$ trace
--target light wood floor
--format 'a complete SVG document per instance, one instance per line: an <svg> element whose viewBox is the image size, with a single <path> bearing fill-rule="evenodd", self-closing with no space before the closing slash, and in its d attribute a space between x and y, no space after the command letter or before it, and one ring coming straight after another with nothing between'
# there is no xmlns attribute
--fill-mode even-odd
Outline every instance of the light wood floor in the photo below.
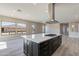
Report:
<svg viewBox="0 0 79 59"><path fill-rule="evenodd" d="M54 56L79 56L79 38L70 38L67 36L63 36L62 40L62 44L56 51L53 55Z"/></svg>
<svg viewBox="0 0 79 59"><path fill-rule="evenodd" d="M16 38L15 38L4 40L0 39L0 47L1 47L4 49L0 49L0 56L25 56L23 52L23 39L25 38L18 37ZM52 56L79 56L79 39L77 38L70 38L66 36L63 36L62 40L62 44L56 51ZM2 46L3 46L4 47L2 47Z"/></svg>

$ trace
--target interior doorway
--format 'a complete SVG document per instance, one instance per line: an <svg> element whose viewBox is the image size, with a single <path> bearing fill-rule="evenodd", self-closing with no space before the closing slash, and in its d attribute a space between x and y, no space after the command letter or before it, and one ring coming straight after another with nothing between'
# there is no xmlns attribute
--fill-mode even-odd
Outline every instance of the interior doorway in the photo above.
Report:
<svg viewBox="0 0 79 59"><path fill-rule="evenodd" d="M64 35L69 35L69 24L67 23L61 23L60 26L60 33Z"/></svg>

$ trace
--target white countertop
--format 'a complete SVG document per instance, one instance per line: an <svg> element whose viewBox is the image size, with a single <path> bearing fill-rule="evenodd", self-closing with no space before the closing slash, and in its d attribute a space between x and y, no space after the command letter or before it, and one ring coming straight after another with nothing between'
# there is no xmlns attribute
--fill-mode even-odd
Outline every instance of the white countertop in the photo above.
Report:
<svg viewBox="0 0 79 59"><path fill-rule="evenodd" d="M26 35L21 36L27 40L30 40L34 42L39 43L47 40L58 36L60 35L52 36L45 36L46 34L50 34L48 33L39 33L41 34L38 34Z"/></svg>

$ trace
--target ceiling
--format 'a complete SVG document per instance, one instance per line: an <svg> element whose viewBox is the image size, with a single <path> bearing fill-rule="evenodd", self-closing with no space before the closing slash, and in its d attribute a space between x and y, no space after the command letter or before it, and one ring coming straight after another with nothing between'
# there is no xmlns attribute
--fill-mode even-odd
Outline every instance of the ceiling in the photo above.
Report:
<svg viewBox="0 0 79 59"><path fill-rule="evenodd" d="M75 22L79 21L79 4L75 3L68 3L70 4L66 3L62 3L64 4L56 4L55 11L55 18L60 22Z"/></svg>
<svg viewBox="0 0 79 59"><path fill-rule="evenodd" d="M46 20L47 18L48 20L48 13L47 12L48 8L48 4L44 3L46 4L41 3L37 4L31 3L8 3L4 4L6 3L2 4L4 3L0 4L0 15L3 15L11 17L18 18L26 20L34 21L38 22L42 22ZM20 9L22 11L19 12L16 10Z"/></svg>
<svg viewBox="0 0 79 59"><path fill-rule="evenodd" d="M36 3L38 4L30 3L0 3L0 15L9 16L10 17L19 18L25 20L33 21L38 22L42 22L43 23L49 20L48 15L48 3ZM56 20L62 23L66 22L70 22L79 21L79 4L75 3L77 4L71 4L73 3L67 4L69 3L62 3L64 4L60 3L56 3L55 6L55 16Z"/></svg>

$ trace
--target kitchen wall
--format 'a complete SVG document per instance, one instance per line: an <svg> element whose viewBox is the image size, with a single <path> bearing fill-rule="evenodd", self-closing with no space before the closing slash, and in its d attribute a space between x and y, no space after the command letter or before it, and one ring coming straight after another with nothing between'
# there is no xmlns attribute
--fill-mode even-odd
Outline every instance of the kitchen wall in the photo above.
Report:
<svg viewBox="0 0 79 59"><path fill-rule="evenodd" d="M72 22L74 23L69 23L69 37L72 37L79 38L79 22Z"/></svg>
<svg viewBox="0 0 79 59"><path fill-rule="evenodd" d="M36 24L36 31L34 32L39 33L41 33L41 30L43 32L42 28L43 30L42 26L45 24L37 23Z"/></svg>
<svg viewBox="0 0 79 59"><path fill-rule="evenodd" d="M32 32L32 22L27 22L26 26L27 24L26 29L26 34L31 34Z"/></svg>
<svg viewBox="0 0 79 59"><path fill-rule="evenodd" d="M46 24L46 28L45 32L48 33L59 34L60 34L60 24L56 23L58 24Z"/></svg>
<svg viewBox="0 0 79 59"><path fill-rule="evenodd" d="M66 28L68 32L69 37L78 38L79 38L79 22L71 22L73 23L68 23L68 29L66 26ZM46 24L45 29L46 29L45 32L47 33L51 33L60 34L62 30L63 31L62 29L61 31L61 24ZM63 24L64 24L64 23L63 22Z"/></svg>

